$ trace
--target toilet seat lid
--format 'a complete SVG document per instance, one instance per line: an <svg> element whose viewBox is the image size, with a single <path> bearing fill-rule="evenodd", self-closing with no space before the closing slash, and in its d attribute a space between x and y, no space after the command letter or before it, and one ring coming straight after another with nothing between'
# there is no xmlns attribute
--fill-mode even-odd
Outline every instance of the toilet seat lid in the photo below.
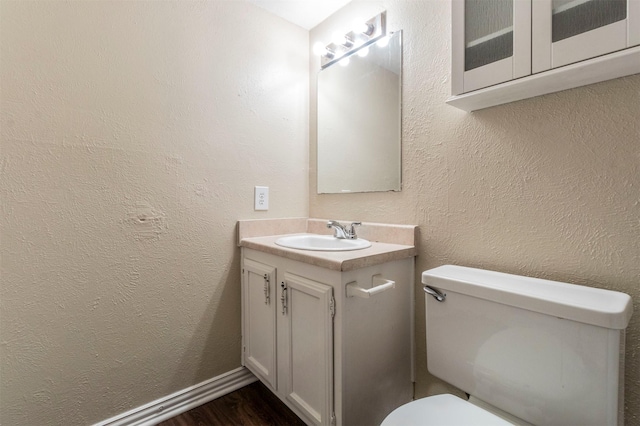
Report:
<svg viewBox="0 0 640 426"><path fill-rule="evenodd" d="M469 402L450 394L444 394L419 399L397 408L386 417L380 426L408 426L412 425L429 426L462 426L466 425L481 426L513 426L511 423Z"/></svg>

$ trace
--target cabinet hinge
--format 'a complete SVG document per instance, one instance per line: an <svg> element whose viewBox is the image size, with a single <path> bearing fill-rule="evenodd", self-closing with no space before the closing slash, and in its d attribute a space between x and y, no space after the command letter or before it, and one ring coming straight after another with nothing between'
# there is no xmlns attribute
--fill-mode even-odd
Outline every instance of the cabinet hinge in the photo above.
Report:
<svg viewBox="0 0 640 426"><path fill-rule="evenodd" d="M335 317L336 306L335 305L335 298L332 296L329 303L329 307L332 319L333 318Z"/></svg>

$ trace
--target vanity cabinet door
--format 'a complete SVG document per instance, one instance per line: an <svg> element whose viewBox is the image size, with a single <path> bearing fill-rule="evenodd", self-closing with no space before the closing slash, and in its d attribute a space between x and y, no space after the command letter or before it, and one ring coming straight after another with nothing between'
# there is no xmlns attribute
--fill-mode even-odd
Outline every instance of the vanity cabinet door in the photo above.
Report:
<svg viewBox="0 0 640 426"><path fill-rule="evenodd" d="M452 0L452 47L453 51L452 62L452 94L457 95L523 77L531 74L531 0Z"/></svg>
<svg viewBox="0 0 640 426"><path fill-rule="evenodd" d="M334 303L332 287L294 274L285 273L281 285L285 293L284 318L284 327L288 337L287 353L283 354L287 380L285 392L287 400L303 414L311 424L324 425L332 424L334 415L333 400L333 323Z"/></svg>
<svg viewBox="0 0 640 426"><path fill-rule="evenodd" d="M275 390L277 389L276 356L276 316L277 298L275 289L276 283L276 267L264 264L245 258L243 268L242 287L243 309L243 364L263 381L269 385Z"/></svg>
<svg viewBox="0 0 640 426"><path fill-rule="evenodd" d="M532 7L533 22L532 26L533 60L533 72L537 73L610 53L640 44L640 0L534 0Z"/></svg>

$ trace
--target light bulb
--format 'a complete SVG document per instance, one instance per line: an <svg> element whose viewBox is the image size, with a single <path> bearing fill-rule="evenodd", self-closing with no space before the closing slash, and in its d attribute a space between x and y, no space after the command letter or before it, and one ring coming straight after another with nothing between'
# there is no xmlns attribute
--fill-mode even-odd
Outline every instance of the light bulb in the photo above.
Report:
<svg viewBox="0 0 640 426"><path fill-rule="evenodd" d="M342 59L337 62L342 66L347 66L350 62L350 58L348 57L346 57Z"/></svg>
<svg viewBox="0 0 640 426"><path fill-rule="evenodd" d="M313 46L313 53L318 56L322 56L326 54L327 51L325 46L323 42L317 41Z"/></svg>
<svg viewBox="0 0 640 426"><path fill-rule="evenodd" d="M361 57L365 57L368 55L369 51L369 47L367 46L365 47L360 49L357 53L358 56Z"/></svg>
<svg viewBox="0 0 640 426"><path fill-rule="evenodd" d="M384 37L380 39L376 42L376 45L379 47L385 47L388 45L389 41L389 37Z"/></svg>

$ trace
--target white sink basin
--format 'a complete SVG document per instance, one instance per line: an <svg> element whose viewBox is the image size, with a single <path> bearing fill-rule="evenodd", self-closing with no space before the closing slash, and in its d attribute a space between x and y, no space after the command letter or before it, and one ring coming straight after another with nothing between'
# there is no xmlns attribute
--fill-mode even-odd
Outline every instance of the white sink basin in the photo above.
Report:
<svg viewBox="0 0 640 426"><path fill-rule="evenodd" d="M360 239L340 239L332 236L318 235L293 235L280 238L274 244L289 248L305 250L322 251L345 251L365 249L372 246L368 240Z"/></svg>

